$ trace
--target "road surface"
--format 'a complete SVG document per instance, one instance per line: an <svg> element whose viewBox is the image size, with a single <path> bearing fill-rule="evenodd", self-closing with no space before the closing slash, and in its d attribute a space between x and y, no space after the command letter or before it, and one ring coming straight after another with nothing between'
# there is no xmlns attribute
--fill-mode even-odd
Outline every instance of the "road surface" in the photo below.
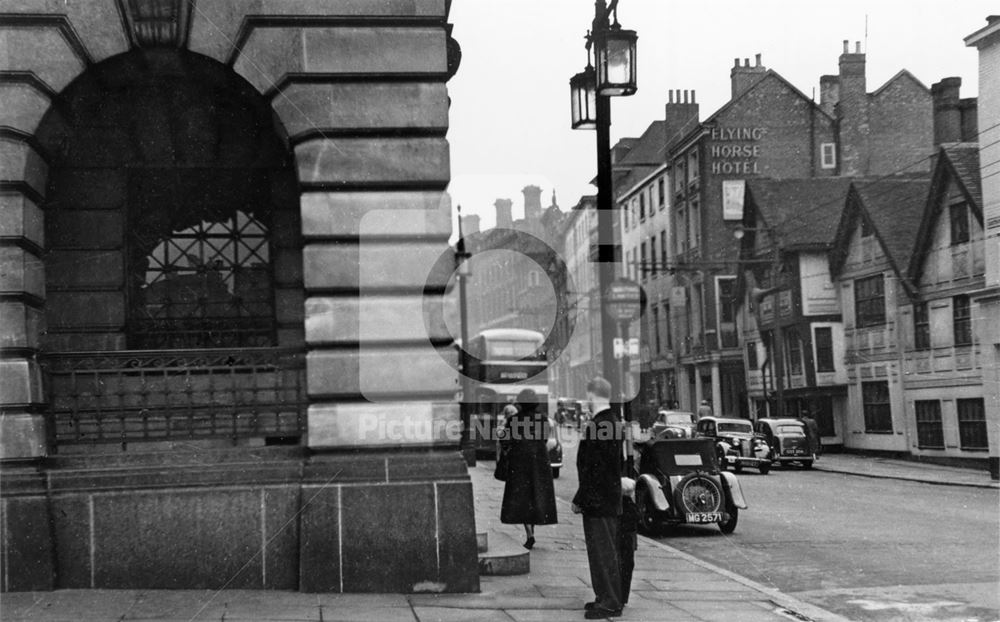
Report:
<svg viewBox="0 0 1000 622"><path fill-rule="evenodd" d="M701 559L855 620L880 622L930 620L981 622L1000 620L1000 559L998 555L1000 493L996 490L934 485L778 467L765 477L751 471L739 476L750 508L742 513L735 533L726 537L714 527L680 528L659 540ZM576 434L563 427L565 466L556 484L556 495L569 501L576 489Z"/></svg>

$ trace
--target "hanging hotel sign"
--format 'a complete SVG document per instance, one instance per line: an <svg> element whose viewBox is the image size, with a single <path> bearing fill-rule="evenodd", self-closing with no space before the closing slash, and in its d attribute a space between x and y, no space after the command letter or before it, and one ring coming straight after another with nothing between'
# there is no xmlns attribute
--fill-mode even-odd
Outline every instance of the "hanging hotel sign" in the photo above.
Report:
<svg viewBox="0 0 1000 622"><path fill-rule="evenodd" d="M712 174L733 175L755 175L760 173L758 159L761 153L761 147L759 143L766 134L768 128L758 127L713 127L710 133L710 138L713 143L710 148L709 153L711 160L711 170Z"/></svg>
<svg viewBox="0 0 1000 622"><path fill-rule="evenodd" d="M741 221L743 218L745 191L745 180L722 180L722 186L723 208L723 219L727 221Z"/></svg>

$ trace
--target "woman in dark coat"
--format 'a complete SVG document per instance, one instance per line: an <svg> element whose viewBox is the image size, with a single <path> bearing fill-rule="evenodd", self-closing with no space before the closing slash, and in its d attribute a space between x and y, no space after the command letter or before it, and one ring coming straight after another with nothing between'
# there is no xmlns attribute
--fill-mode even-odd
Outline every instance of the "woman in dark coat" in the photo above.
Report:
<svg viewBox="0 0 1000 622"><path fill-rule="evenodd" d="M547 417L538 411L538 396L532 389L523 389L517 397L518 412L506 421L507 440L502 441L506 446L510 468L506 481L501 509L501 522L507 524L523 524L526 532L525 548L531 549L535 543L534 526L557 523L553 480L546 442L549 435L550 427Z"/></svg>

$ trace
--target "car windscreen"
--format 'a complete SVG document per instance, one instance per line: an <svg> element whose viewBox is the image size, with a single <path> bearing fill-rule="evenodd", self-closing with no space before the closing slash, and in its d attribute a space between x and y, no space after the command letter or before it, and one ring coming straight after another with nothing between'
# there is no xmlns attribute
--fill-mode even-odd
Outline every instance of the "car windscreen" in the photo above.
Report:
<svg viewBox="0 0 1000 622"><path fill-rule="evenodd" d="M735 433L752 434L752 427L748 422L747 424L731 422L720 422L717 423L717 429L719 433L730 432Z"/></svg>
<svg viewBox="0 0 1000 622"><path fill-rule="evenodd" d="M685 424L690 424L694 423L693 415L689 413L670 413L661 415L660 422L669 425Z"/></svg>
<svg viewBox="0 0 1000 622"><path fill-rule="evenodd" d="M800 436L804 437L805 435L804 429L800 426L794 425L781 425L777 427L777 434L784 436Z"/></svg>

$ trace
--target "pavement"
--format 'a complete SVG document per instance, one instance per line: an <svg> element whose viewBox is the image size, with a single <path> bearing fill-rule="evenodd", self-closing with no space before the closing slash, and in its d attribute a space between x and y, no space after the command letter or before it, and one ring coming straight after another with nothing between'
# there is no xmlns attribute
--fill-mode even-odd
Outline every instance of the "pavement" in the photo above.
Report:
<svg viewBox="0 0 1000 622"><path fill-rule="evenodd" d="M952 467L916 461L881 458L842 453L824 454L814 464L814 468L818 470L875 478L911 481L933 484L986 488L1000 488L1000 482L991 479L989 471L968 468Z"/></svg>
<svg viewBox="0 0 1000 622"><path fill-rule="evenodd" d="M559 524L536 528L536 544L530 555L530 574L506 577L481 577L481 593L448 595L420 594L310 594L280 591L61 590L50 592L0 594L0 617L5 621L26 620L48 622L217 620L227 622L252 621L493 622L556 622L583 619L582 605L593 598L580 517L571 513L568 502L559 498ZM809 622L839 622L848 619L726 570L656 540L640 537L630 602L619 621L663 621ZM814 468L855 475L979 487L996 487L988 473L895 460L865 458L844 454L825 455ZM475 494L477 530L523 540L521 527L501 524L498 517L503 484L492 479L492 461L470 469Z"/></svg>

